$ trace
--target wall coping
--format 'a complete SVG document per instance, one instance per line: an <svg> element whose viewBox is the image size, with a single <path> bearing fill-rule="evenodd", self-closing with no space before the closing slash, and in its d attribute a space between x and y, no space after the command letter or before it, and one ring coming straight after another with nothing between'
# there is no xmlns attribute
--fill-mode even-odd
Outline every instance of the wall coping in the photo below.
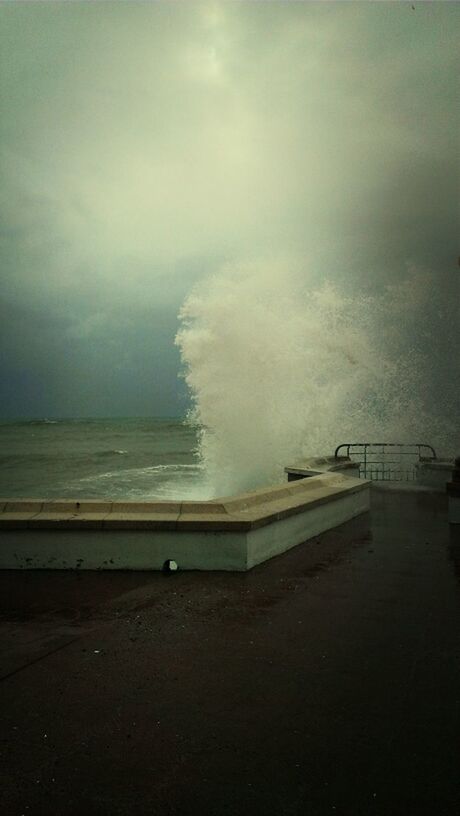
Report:
<svg viewBox="0 0 460 816"><path fill-rule="evenodd" d="M49 530L80 529L124 530L129 529L191 531L248 531L342 497L368 488L369 481L349 477L340 473L324 472L310 478L209 501L142 502L85 500L79 502L68 499L0 499L0 529L45 529Z"/></svg>
<svg viewBox="0 0 460 816"><path fill-rule="evenodd" d="M327 472L343 472L347 470L356 470L359 466L359 462L353 461L347 456L331 456L327 457L311 457L284 468L284 472L288 474L292 474L310 476L317 475Z"/></svg>

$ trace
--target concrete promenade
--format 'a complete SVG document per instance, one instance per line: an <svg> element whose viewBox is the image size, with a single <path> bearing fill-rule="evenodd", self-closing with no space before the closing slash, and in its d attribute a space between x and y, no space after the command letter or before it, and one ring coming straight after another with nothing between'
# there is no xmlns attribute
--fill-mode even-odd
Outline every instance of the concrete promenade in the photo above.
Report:
<svg viewBox="0 0 460 816"><path fill-rule="evenodd" d="M3 816L337 816L456 816L460 809L460 525L449 530L444 494L372 489L372 535L363 516L244 573L154 573L37 571L0 573L0 811Z"/></svg>

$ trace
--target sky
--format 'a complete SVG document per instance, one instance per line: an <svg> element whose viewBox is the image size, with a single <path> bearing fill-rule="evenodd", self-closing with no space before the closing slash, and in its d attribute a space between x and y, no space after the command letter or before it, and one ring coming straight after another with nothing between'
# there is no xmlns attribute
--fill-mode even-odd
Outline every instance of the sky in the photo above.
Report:
<svg viewBox="0 0 460 816"><path fill-rule="evenodd" d="M458 294L459 107L456 57L460 17L460 4L447 2L226 2L42 2L0 3L0 131L1 307L0 417L183 416L189 404L177 345L178 311L194 286L226 265L277 260L303 264L312 283L331 278L349 291L374 291L398 281L409 269L430 273L447 300Z"/></svg>

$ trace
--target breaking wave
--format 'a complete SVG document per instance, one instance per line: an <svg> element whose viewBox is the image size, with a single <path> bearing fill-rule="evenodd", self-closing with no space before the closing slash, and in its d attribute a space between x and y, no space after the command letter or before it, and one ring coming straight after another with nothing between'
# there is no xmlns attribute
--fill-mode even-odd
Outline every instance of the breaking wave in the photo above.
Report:
<svg viewBox="0 0 460 816"><path fill-rule="evenodd" d="M228 267L199 285L186 300L180 314L181 328L176 337L193 403L188 420L199 428L199 454L215 496L223 495L282 480L284 466L305 456L331 454L338 443L366 441L426 442L436 446L438 454L452 454L460 442L455 420L460 381L458 359L452 356L458 323L457 295L437 286L433 274L408 268L397 284L383 287L379 293L348 294L330 282L316 287L309 285L304 272L277 265L248 264L234 268Z"/></svg>

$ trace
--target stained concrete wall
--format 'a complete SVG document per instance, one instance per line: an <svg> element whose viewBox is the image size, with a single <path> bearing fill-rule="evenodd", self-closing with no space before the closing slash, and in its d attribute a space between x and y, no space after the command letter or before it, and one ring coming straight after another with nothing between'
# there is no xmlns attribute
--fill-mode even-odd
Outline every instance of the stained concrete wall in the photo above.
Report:
<svg viewBox="0 0 460 816"><path fill-rule="evenodd" d="M218 532L186 532L151 530L79 530L13 530L1 533L0 558L0 569L21 569L160 570L168 559L174 559L182 570L196 569L238 571L246 569L247 555L246 533Z"/></svg>
<svg viewBox="0 0 460 816"><path fill-rule="evenodd" d="M245 570L352 518L369 509L369 482L334 473L326 473L309 479L208 502L91 502L16 500L0 500L0 569L161 569L166 560L174 559L182 569L227 570Z"/></svg>
<svg viewBox="0 0 460 816"><path fill-rule="evenodd" d="M248 561L248 569L266 560L290 549L300 543L304 542L357 516L369 511L369 490L364 490L315 507L305 513L287 518L262 529L251 531L248 535L247 557Z"/></svg>

